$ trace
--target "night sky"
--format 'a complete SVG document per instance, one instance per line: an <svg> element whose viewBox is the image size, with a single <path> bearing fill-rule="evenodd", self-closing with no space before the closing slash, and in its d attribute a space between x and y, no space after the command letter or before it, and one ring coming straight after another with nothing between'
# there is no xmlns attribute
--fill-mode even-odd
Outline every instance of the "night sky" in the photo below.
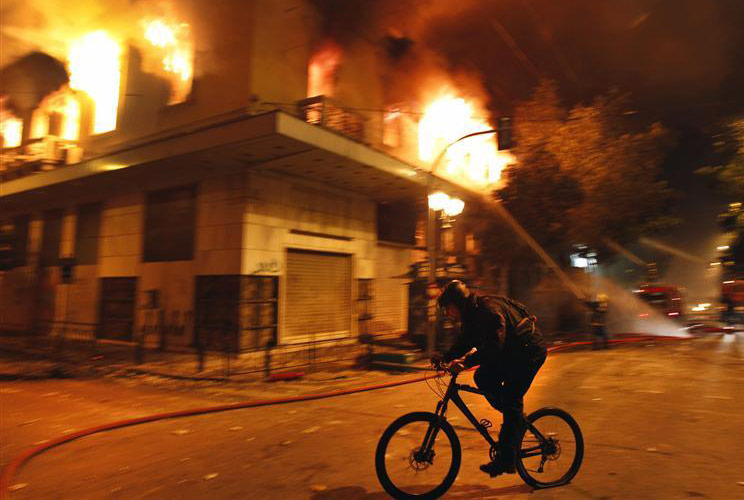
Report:
<svg viewBox="0 0 744 500"><path fill-rule="evenodd" d="M371 43L386 35L410 40L409 52L399 57L400 73L394 85L414 87L422 80L415 73L437 73L463 75L480 83L492 115L509 114L520 100L526 99L541 77L556 80L564 105L590 102L596 96L614 88L629 93L635 118L643 125L659 121L672 131L677 140L664 165L664 176L681 195L671 213L683 220L677 228L657 239L706 260L714 259L716 239L721 234L715 219L729 200L693 171L702 166L719 164L725 160L712 146L725 121L744 112L744 0L509 0L487 1L412 0L344 2L340 0L315 0L325 17L327 35L343 44L363 39ZM647 261L658 261L662 279L688 287L690 296L700 298L717 295L717 279L704 265L674 258L638 244L631 249ZM634 266L620 257L611 268L622 273ZM637 269L632 275L642 278Z"/></svg>
<svg viewBox="0 0 744 500"><path fill-rule="evenodd" d="M430 19L417 25L414 38L441 55L450 69L469 71L479 75L491 99L490 108L494 114L508 112L520 99L524 99L540 77L557 80L564 104L588 103L596 96L614 87L628 93L639 121L647 123L660 121L675 134L677 145L665 162L664 175L681 196L672 213L683 220L681 225L659 239L705 259L714 258L714 239L719 232L715 219L728 200L693 172L701 166L720 163L723 159L713 148L714 137L726 120L744 112L744 0L503 0L496 2L458 2L459 7L433 11ZM715 280L705 276L705 267L667 258L662 268L668 279L690 287L691 294L701 296L710 294ZM665 261L655 250L640 247L636 250L644 259ZM432 2L415 2L420 6Z"/></svg>

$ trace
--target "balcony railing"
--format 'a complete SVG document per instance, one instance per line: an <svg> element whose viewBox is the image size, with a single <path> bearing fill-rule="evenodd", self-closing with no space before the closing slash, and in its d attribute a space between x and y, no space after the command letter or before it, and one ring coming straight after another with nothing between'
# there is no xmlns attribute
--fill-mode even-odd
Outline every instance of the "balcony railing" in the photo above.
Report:
<svg viewBox="0 0 744 500"><path fill-rule="evenodd" d="M322 126L340 133L359 142L366 142L365 133L365 119L360 115L342 107L323 95L319 95L301 100L297 102L298 110L300 117L308 123Z"/></svg>
<svg viewBox="0 0 744 500"><path fill-rule="evenodd" d="M0 181L5 181L39 172L49 171L62 166L81 162L82 152L76 141L65 140L52 136L47 136L42 138L32 139L20 147L5 148L0 151Z"/></svg>

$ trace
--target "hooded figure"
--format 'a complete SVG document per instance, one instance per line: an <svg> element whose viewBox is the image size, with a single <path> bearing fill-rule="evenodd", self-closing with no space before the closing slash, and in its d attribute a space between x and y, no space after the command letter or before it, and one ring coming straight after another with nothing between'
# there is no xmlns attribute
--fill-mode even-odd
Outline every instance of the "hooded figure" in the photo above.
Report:
<svg viewBox="0 0 744 500"><path fill-rule="evenodd" d="M480 365L474 376L476 385L486 394L486 398L492 406L503 413L504 418L499 437L500 450L497 459L481 466L481 470L493 476L503 473L513 473L515 469L515 455L522 430L523 399L538 371L546 359L546 344L536 325L536 317L531 315L521 303L505 297L479 297L469 291L464 283L455 279L445 287L438 300L438 304L449 317L461 323L461 332L453 347L439 358L451 364L458 363L458 359L476 347L476 352L462 361L461 367Z"/></svg>

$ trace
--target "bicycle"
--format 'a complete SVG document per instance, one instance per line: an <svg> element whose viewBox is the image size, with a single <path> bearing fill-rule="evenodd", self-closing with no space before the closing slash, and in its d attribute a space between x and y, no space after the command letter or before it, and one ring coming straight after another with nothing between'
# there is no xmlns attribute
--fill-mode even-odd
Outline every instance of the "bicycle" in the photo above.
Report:
<svg viewBox="0 0 744 500"><path fill-rule="evenodd" d="M496 457L499 442L492 438L488 430L493 425L487 419L477 420L459 394L460 391L486 396L481 390L471 386L457 383L458 372L438 366L437 371L444 371L452 376L445 392L438 375L435 379L438 389L431 388L440 398L435 412L413 412L396 419L383 433L376 448L375 465L378 479L387 493L398 499L435 499L446 493L456 479L461 463L462 453L459 438L446 418L449 401L455 404L490 446L489 456L493 461ZM544 407L524 417L519 449L516 459L516 471L526 483L536 489L564 485L573 479L581 466L584 450L582 433L575 419L566 411L553 407ZM567 468L559 469L556 477L551 473L568 458ZM443 433L449 445L436 440Z"/></svg>

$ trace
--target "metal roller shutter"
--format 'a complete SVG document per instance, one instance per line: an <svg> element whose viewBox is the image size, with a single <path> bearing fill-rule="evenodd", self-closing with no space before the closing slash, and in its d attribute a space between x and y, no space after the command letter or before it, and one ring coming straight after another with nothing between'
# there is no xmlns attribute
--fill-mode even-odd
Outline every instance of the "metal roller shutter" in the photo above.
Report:
<svg viewBox="0 0 744 500"><path fill-rule="evenodd" d="M389 246L377 246L376 275L373 298L373 316L371 327L372 334L399 332L406 329L408 300L407 291L407 283L409 279L399 277L404 275L409 271L410 257L410 250L406 248L400 248Z"/></svg>
<svg viewBox="0 0 744 500"><path fill-rule="evenodd" d="M288 250L286 272L286 302L283 338L294 338L307 335L342 334L349 334L351 321L351 256L345 255L296 250Z"/></svg>

